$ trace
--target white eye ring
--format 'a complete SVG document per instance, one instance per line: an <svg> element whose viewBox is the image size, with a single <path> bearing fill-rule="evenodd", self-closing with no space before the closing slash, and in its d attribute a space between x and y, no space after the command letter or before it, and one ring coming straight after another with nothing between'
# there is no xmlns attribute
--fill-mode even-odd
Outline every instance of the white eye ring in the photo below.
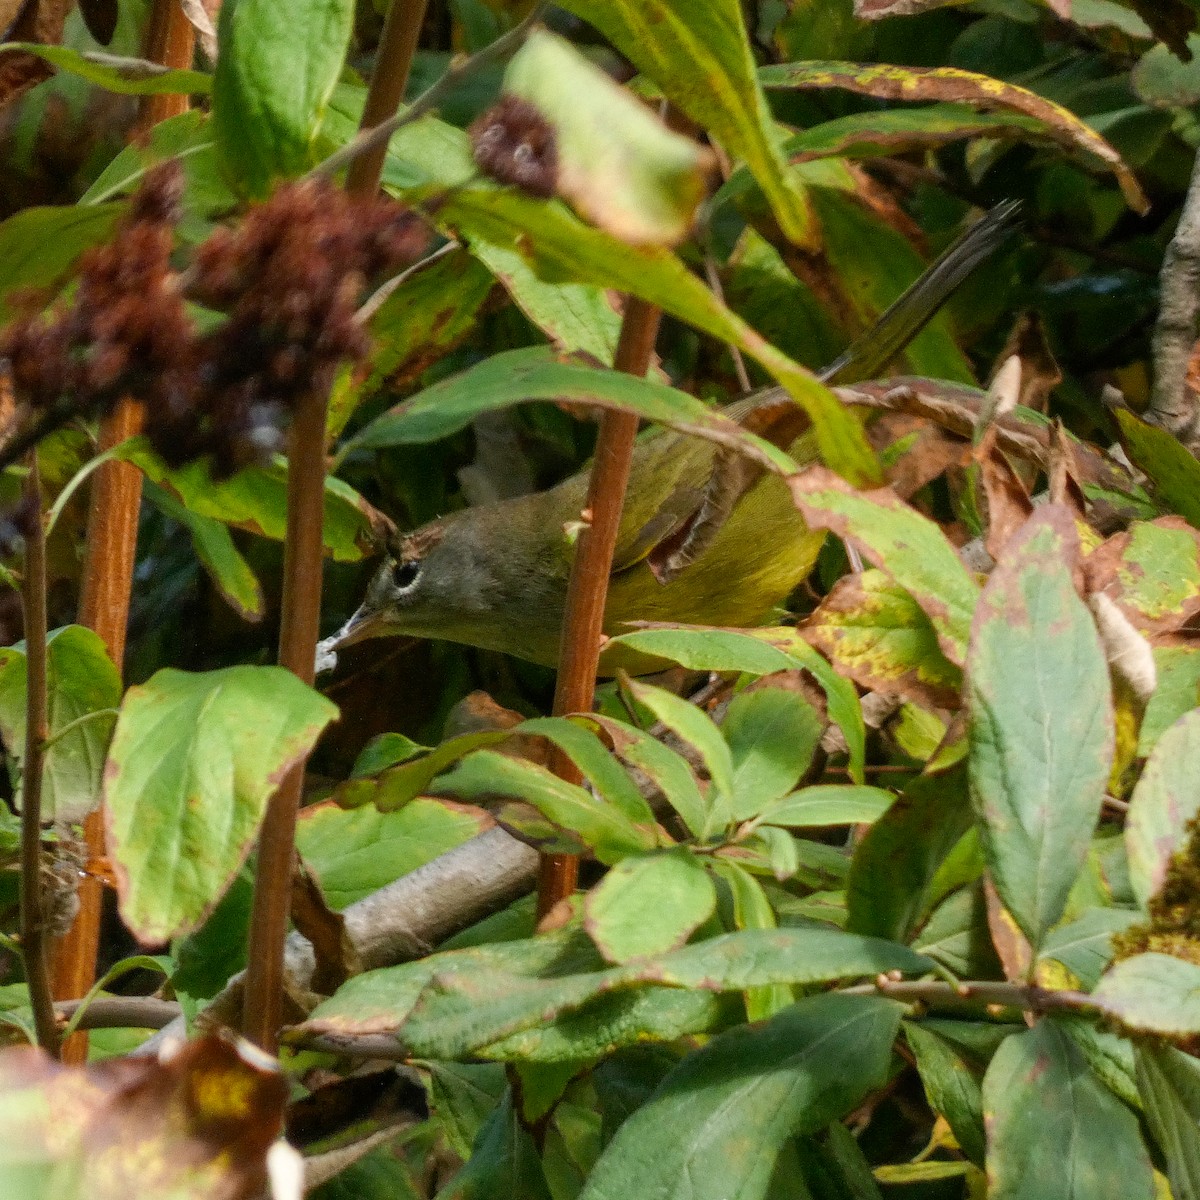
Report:
<svg viewBox="0 0 1200 1200"><path fill-rule="evenodd" d="M395 564L392 570L392 582L397 591L402 592L409 590L414 586L420 574L421 566L420 562L416 560L405 560Z"/></svg>

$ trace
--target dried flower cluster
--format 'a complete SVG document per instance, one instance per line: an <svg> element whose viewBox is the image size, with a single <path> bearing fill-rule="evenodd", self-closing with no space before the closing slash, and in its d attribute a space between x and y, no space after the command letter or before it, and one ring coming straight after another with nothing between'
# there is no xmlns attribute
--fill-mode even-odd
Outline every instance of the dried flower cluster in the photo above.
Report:
<svg viewBox="0 0 1200 1200"><path fill-rule="evenodd" d="M144 405L146 436L171 466L208 455L215 476L225 475L280 448L280 426L301 397L329 386L338 364L364 356L368 342L354 311L367 281L411 263L423 249L428 235L417 217L388 200L354 198L325 180L285 184L233 229L219 229L199 250L186 276L173 271L170 260L182 181L176 164L165 164L148 175L111 243L88 253L82 261L77 292L69 307L19 319L0 338L0 356L8 356L18 398L36 413L62 409L65 416L106 412L125 394ZM201 335L187 307L188 299L228 315Z"/></svg>
<svg viewBox="0 0 1200 1200"><path fill-rule="evenodd" d="M470 130L475 162L484 173L502 183L510 184L536 197L549 198L555 194L558 176L558 153L555 129L532 103L512 95L505 95L473 124Z"/></svg>

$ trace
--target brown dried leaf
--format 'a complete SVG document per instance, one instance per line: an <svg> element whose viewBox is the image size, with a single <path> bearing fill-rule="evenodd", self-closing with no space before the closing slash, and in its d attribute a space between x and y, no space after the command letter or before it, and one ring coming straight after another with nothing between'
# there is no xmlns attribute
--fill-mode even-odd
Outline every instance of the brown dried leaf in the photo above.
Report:
<svg viewBox="0 0 1200 1200"><path fill-rule="evenodd" d="M985 546L993 559L999 559L1007 542L1023 525L1033 510L1032 503L1023 483L1008 460L998 450L978 458L979 477L987 512L987 527Z"/></svg>
<svg viewBox="0 0 1200 1200"><path fill-rule="evenodd" d="M58 45L61 41L65 21L73 0L28 0L22 5L14 6L14 11L4 11L0 16L10 19L12 23L0 36L0 40L34 42L46 45ZM0 58L0 106L8 103L21 93L52 74L54 69L43 60L27 53L4 53Z"/></svg>
<svg viewBox="0 0 1200 1200"><path fill-rule="evenodd" d="M868 428L869 439L885 464L885 481L899 497L907 499L952 468L961 467L968 461L969 449L963 440L926 419L900 413L882 413Z"/></svg>
<svg viewBox="0 0 1200 1200"><path fill-rule="evenodd" d="M63 1067L35 1048L22 1047L0 1052L0 1092L6 1099L0 1118L0 1161L19 1162L31 1178L42 1168L56 1179L77 1181L76 1187L58 1191L58 1200L128 1200L129 1196L168 1195L177 1200L252 1200L268 1189L268 1154L278 1143L289 1086L274 1062L245 1044L245 1053L225 1038L205 1037L186 1044L168 1062L147 1058L109 1060L80 1069Z"/></svg>
<svg viewBox="0 0 1200 1200"><path fill-rule="evenodd" d="M1049 347L1040 317L1033 313L1023 313L1018 319L997 359L1000 365L1015 355L1021 362L1021 383L1017 403L1023 407L1044 413L1047 409L1049 395L1062 380L1062 372Z"/></svg>
<svg viewBox="0 0 1200 1200"><path fill-rule="evenodd" d="M984 876L984 887L988 924L994 946L1004 970L1006 980L1021 984L1027 980L1033 959L1031 946L1012 916L1004 906L990 877Z"/></svg>

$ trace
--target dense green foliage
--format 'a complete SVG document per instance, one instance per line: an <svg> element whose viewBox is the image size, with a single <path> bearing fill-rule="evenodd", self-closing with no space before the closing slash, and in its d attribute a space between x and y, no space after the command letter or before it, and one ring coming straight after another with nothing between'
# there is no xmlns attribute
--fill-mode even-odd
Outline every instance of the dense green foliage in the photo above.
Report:
<svg viewBox="0 0 1200 1200"><path fill-rule="evenodd" d="M459 0L429 5L408 99L444 79L435 108L400 126L388 148L382 187L429 226L428 254L367 303L368 355L330 375L322 629L332 634L355 610L393 532L560 482L587 464L599 408L716 445L711 463L748 462L826 539L810 578L763 628L663 624L617 632L605 654L660 670L601 682L594 712L551 717L552 670L489 649L395 639L353 646L313 689L271 663L289 502L283 456L224 473L205 460L169 466L142 437L98 455L93 409L47 435L36 461L45 498L52 626L43 814L57 929L70 920L79 821L104 805L108 875L118 898L101 940L101 1000L150 994L192 1020L245 964L254 842L270 795L310 753L293 916L317 949L293 974L280 1075L200 1036L171 1064L129 1059L85 1094L40 1060L0 1053L0 1193L17 1196L253 1194L282 1119L326 1197L569 1200L921 1199L1200 1200L1200 840L1200 645L1200 461L1147 415L1159 274L1200 144L1200 43L1193 0L885 4L882 0L569 0L502 58L485 50L521 24L529 6ZM213 234L353 140L380 20L349 0L224 0L215 68L165 73L133 57L140 4L127 4L106 58L71 17L62 47L30 47L60 72L0 109L0 152L13 168L0 229L0 321L72 299L80 256L112 239L153 165L177 157L184 177L172 251L181 289ZM837 393L809 373L835 360L983 209L1021 199L1023 232L978 270L885 373L906 380ZM145 477L128 647L121 665L75 619L91 472L118 458ZM0 1032L14 1043L34 1036L16 929L27 658L14 589L1 600L0 726L12 786L0 817ZM66 196L40 191L38 158L100 92L188 92L196 106L126 145L91 145ZM555 195L501 183L479 171L469 129L502 91L540 108L556 130ZM529 863L501 887L484 852L471 881L502 898L483 913L469 886L439 891L437 870L502 830L545 853L583 856L581 890L535 929ZM658 366L643 380L611 369L628 296L663 309ZM720 414L745 387L780 384L809 424L799 442ZM116 1058L144 1039L117 1004L91 1055ZM92 1190L114 1145L140 1165L109 1193ZM10 464L0 486L15 507L27 466ZM520 529L496 524L504 557L520 559ZM378 895L416 879L399 916ZM223 318L189 297L189 315L205 330ZM401 930L382 950L370 926Z"/></svg>

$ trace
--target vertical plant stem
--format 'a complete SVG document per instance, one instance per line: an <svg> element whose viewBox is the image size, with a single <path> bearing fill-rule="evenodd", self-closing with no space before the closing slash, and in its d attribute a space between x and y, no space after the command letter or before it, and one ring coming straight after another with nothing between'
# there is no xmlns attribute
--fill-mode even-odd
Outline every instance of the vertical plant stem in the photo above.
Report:
<svg viewBox="0 0 1200 1200"><path fill-rule="evenodd" d="M295 412L289 438L287 490L288 499L279 662L310 686L313 682L321 597L327 389L321 386L305 399ZM296 820L303 789L305 761L293 765L269 804L260 834L251 920L243 1025L244 1035L268 1052L276 1052L282 1016L284 950L291 901ZM424 15L425 0L394 0L386 20L375 74L372 79L363 118L364 128L387 119L400 103ZM365 166L356 158L348 189L362 195L377 192L386 143Z"/></svg>
<svg viewBox="0 0 1200 1200"><path fill-rule="evenodd" d="M41 805L44 750L48 732L47 707L47 627L45 545L36 449L29 455L29 473L25 487L26 518L24 575L22 585L27 677L26 729L22 775L20 908L21 948L38 1043L45 1051L57 1057L60 1047L47 963L42 884Z"/></svg>
<svg viewBox="0 0 1200 1200"><path fill-rule="evenodd" d="M278 662L307 684L312 685L320 613L324 500L326 391L316 388L295 410L289 437L287 484L288 507L283 578L283 602ZM284 942L288 927L294 858L294 837L306 766L303 760L292 766L269 804L260 833L250 930L243 1033L263 1049L275 1053L282 1014Z"/></svg>
<svg viewBox="0 0 1200 1200"><path fill-rule="evenodd" d="M391 0L381 35L376 61L360 124L360 131L372 129L395 115L403 98L425 13L427 0ZM347 190L353 194L373 195L378 188L387 148L385 141L362 153L351 162L346 181Z"/></svg>
<svg viewBox="0 0 1200 1200"><path fill-rule="evenodd" d="M553 712L558 716L591 709L601 642L604 608L638 423L636 415L609 410L602 417L589 486L587 505L590 516L579 538L569 583ZM640 377L646 373L654 351L661 315L657 307L633 297L628 297L614 364L615 368ZM539 918L575 891L579 859L568 855L545 855L540 863L537 910ZM550 764L555 773L569 782L581 783L581 773L566 756L555 749Z"/></svg>
<svg viewBox="0 0 1200 1200"><path fill-rule="evenodd" d="M123 665L141 493L141 474L133 465L112 460L98 469L92 487L87 536L87 553L81 587L79 622L99 634L119 671ZM102 884L92 876L80 879L78 913L70 929L52 945L50 958L53 993L58 1001L84 997L94 980L101 918ZM191 67L194 42L194 29L183 14L179 0L154 0L146 37L145 58L171 68ZM141 408L127 399L101 424L100 452L141 431ZM135 137L163 119L188 110L187 95L158 95L144 97ZM84 820L84 837L90 857L100 858L105 852L103 813L97 809ZM79 1031L64 1042L63 1061L77 1066L87 1060L88 1034Z"/></svg>

